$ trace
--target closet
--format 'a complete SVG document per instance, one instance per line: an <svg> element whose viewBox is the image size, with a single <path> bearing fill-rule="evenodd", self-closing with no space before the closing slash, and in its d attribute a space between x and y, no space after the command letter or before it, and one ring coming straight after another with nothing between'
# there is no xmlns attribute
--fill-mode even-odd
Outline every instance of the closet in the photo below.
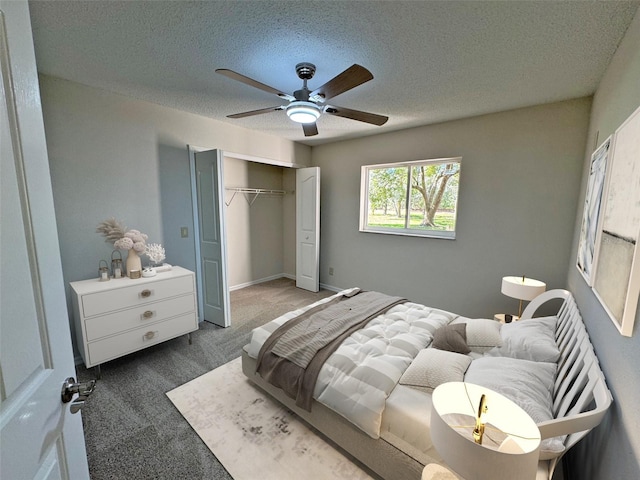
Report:
<svg viewBox="0 0 640 480"><path fill-rule="evenodd" d="M224 156L224 197L226 216L228 287L232 290L245 287L257 282L280 277L284 274L295 279L295 222L295 169L250 161Z"/></svg>
<svg viewBox="0 0 640 480"><path fill-rule="evenodd" d="M188 146L191 177L191 190L199 318L227 328L231 323L229 295L230 290L285 276L295 279L298 287L317 292L319 288L319 214L320 170L316 167L307 167L239 154Z"/></svg>

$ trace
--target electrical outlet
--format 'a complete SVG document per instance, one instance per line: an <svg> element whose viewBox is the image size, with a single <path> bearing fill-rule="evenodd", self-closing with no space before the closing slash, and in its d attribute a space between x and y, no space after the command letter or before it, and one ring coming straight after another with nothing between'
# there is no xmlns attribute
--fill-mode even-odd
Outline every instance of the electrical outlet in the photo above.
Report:
<svg viewBox="0 0 640 480"><path fill-rule="evenodd" d="M180 231L181 233L181 237L183 238L187 238L188 236L188 228L186 227L181 227Z"/></svg>
<svg viewBox="0 0 640 480"><path fill-rule="evenodd" d="M331 267L329 269L329 275L332 276L334 275L334 269L335 268Z"/></svg>

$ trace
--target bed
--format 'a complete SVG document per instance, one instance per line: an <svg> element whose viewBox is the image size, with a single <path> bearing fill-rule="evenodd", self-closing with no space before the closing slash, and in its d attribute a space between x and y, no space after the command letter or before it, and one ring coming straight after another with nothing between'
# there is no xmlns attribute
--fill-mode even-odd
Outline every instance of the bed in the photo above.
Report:
<svg viewBox="0 0 640 480"><path fill-rule="evenodd" d="M538 424L543 442L536 480L550 479L561 457L603 419L612 399L572 294L565 290L551 290L534 299L525 310L520 321L503 325L494 320L468 318L416 303L392 299L390 306L349 331L327 357L312 388L313 398L308 405L288 391L265 380L256 370L263 367L267 340L274 331L280 331L319 310L328 309L330 304L360 295L359 289L348 289L300 309L290 312L254 330L249 344L244 347L242 357L243 373L254 383L285 405L327 438L381 478L391 480L419 479L424 466L431 463L445 464L431 443L429 429L432 389L446 381L469 381L500 391L521 405ZM556 315L535 317L541 306L559 299L562 303Z"/></svg>

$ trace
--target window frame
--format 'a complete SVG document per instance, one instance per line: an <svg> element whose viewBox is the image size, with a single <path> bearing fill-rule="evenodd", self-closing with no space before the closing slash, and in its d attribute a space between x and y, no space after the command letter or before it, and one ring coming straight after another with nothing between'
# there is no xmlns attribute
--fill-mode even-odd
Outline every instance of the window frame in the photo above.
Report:
<svg viewBox="0 0 640 480"><path fill-rule="evenodd" d="M458 163L458 182L460 182L462 157L446 157L442 158L410 161L395 162L361 166L359 232L409 236L455 240L456 239L460 183L458 183L458 193L455 200L455 209L456 221L454 229L450 231L436 230L423 230L412 228L407 228L407 223L410 217L410 207L412 175L413 167L422 165L445 164ZM386 168L398 168L400 167L407 167L407 188L405 201L407 212L405 219L405 228L377 227L367 225L368 217L369 193L369 181L370 177L369 172L372 170L378 170Z"/></svg>

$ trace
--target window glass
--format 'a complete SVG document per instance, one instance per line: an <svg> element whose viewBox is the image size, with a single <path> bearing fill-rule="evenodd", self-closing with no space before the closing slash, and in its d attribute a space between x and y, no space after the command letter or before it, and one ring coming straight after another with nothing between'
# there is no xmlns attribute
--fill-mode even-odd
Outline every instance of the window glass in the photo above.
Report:
<svg viewBox="0 0 640 480"><path fill-rule="evenodd" d="M360 230L369 232L425 236L445 238L455 238L456 216L461 158L442 159L364 166L362 170Z"/></svg>

